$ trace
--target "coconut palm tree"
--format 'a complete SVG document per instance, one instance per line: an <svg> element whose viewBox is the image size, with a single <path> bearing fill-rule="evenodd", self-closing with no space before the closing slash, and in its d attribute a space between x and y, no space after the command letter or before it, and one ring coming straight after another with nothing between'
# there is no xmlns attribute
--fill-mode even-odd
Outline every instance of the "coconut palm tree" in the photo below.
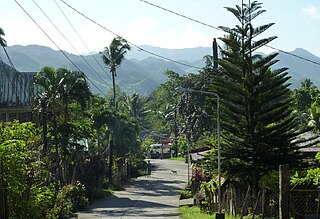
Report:
<svg viewBox="0 0 320 219"><path fill-rule="evenodd" d="M110 67L110 73L112 74L113 90L113 104L116 109L116 88L115 84L116 72L117 67L119 67L124 59L124 56L130 48L130 46L126 40L118 36L112 40L109 46L110 47L105 47L103 53L102 58L105 64ZM112 169L113 159L114 141L115 143L114 135L111 134L110 142L109 161L109 179L111 182L112 178Z"/></svg>
<svg viewBox="0 0 320 219"><path fill-rule="evenodd" d="M54 140L56 163L60 164L61 159L59 153L59 148L64 147L65 151L69 144L69 139L68 132L64 132L58 131L75 117L72 113L70 108L70 104L78 104L82 110L85 108L92 95L87 82L84 73L76 71L71 71L64 68L60 68L56 70L50 67L44 67L41 71L37 73L34 82L38 89L38 94L35 99L35 105L34 112L46 111L50 116L49 122L52 126L52 136L54 136ZM46 140L47 133L44 133L44 146L43 153L47 153L49 150ZM62 185L64 181L61 174L61 167L57 165L57 174ZM43 116L43 121L45 121L47 115L44 112ZM44 131L46 130L47 124L43 124Z"/></svg>
<svg viewBox="0 0 320 219"><path fill-rule="evenodd" d="M52 123L52 134L54 137L55 155L56 163L59 164L60 162L60 158L58 150L58 143L57 139L58 137L57 128L58 112L63 111L63 106L61 100L61 91L63 87L63 83L65 79L63 75L56 72L54 68L50 67L43 67L41 71L37 73L34 80L34 85L38 88L38 93L35 98L34 112L39 112L43 111L48 112L51 116L50 122ZM49 150L46 140L45 141L47 133L43 133L44 135L44 144L43 153L46 154ZM60 182L62 185L61 169L59 165L57 165L57 175ZM48 115L43 114L43 122L47 116ZM47 124L43 124L43 127L46 128Z"/></svg>
<svg viewBox="0 0 320 219"><path fill-rule="evenodd" d="M121 64L125 57L124 55L128 52L127 51L131 49L131 48L127 41L124 39L118 36L113 39L110 44L109 47L105 47L103 53L102 58L105 64L110 67L110 73L112 74L113 90L113 102L114 106L116 106L115 99L116 94L115 87L116 70Z"/></svg>

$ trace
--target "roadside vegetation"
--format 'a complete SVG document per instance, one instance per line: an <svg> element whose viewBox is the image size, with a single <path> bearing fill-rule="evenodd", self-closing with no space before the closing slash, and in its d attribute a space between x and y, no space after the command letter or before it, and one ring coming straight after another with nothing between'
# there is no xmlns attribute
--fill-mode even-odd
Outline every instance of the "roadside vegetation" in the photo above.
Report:
<svg viewBox="0 0 320 219"><path fill-rule="evenodd" d="M201 212L200 208L196 206L191 207L185 206L179 208L179 211L181 218L186 219L192 219L196 218L207 219L213 219L214 217L213 215L209 215L205 213Z"/></svg>
<svg viewBox="0 0 320 219"><path fill-rule="evenodd" d="M278 190L277 182L278 166L282 164L290 164L291 172L291 186L297 188L318 188L320 171L319 167L320 154L302 153L300 149L301 145L306 148L317 144L320 131L320 91L309 79L305 80L298 89L291 90L287 68L273 69L277 57L276 53L264 56L258 53L258 49L272 41L277 37L258 38L274 23L253 27L251 21L263 13L262 4L254 1L250 4L227 9L240 21L235 28L221 27L227 34L220 39L223 43L220 47L221 57L206 55L202 70L184 76L171 70L164 71L167 81L161 84L148 96L124 93L116 83L116 71L130 48L126 40L117 37L105 48L101 58L110 69L113 84L105 97L91 92L85 72L61 68L44 67L35 75L34 86L37 91L32 102L33 121L27 122L0 122L0 218L59 219L68 218L78 211L85 209L90 203L111 195L113 190L122 190L129 178L144 175L146 168L145 159L149 156L152 149L149 145L165 140L171 142L173 159L184 161L189 150L207 147L209 151L202 160L194 164L190 188L180 192L183 198L198 197L199 206L179 208L182 218L214 218L213 214L216 210L215 201L218 185L217 170L218 143L217 132L217 98L199 93L178 92L175 88L180 87L216 93L220 98L221 146L223 161L221 172L223 181L241 188L241 194L247 194L253 200L266 189L271 193ZM0 27L0 45L5 47L4 32ZM243 214L250 216L250 205Z"/></svg>
<svg viewBox="0 0 320 219"><path fill-rule="evenodd" d="M169 159L173 160L182 161L184 162L185 161L185 157L174 157Z"/></svg>

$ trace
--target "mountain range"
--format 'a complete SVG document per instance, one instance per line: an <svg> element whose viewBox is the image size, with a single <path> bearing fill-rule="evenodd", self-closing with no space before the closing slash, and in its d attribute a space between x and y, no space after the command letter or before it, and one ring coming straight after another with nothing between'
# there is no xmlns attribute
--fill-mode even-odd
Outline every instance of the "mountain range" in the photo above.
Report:
<svg viewBox="0 0 320 219"><path fill-rule="evenodd" d="M146 95L153 91L157 86L167 80L166 76L163 73L167 70L172 70L182 75L189 73L197 73L198 70L189 66L204 67L204 62L203 57L208 54L212 53L211 48L204 47L180 49L168 49L144 45L140 47L145 51L134 48L127 53L126 58L117 70L117 83L121 89L129 94L135 92L142 95ZM16 69L22 72L36 72L45 66L50 66L55 68L64 67L85 72L90 81L96 85L100 90L107 91L111 89L112 83L109 70L102 61L101 54L97 53L86 55L78 55L57 51L45 46L33 45L24 46L17 45L6 48L9 55ZM320 66L306 61L295 56L306 58L315 62L320 63L320 58L299 47L290 53L294 56L281 52L280 51L278 56L279 62L272 67L274 68L289 67L288 73L292 77L289 82L292 88L298 87L302 81L308 78L317 86L320 88ZM9 62L4 52L0 50L0 58L5 62ZM187 65L181 65L175 62L167 60L170 59L177 61ZM93 92L99 92L95 86L91 86ZM150 55L150 53L158 54L159 56L154 56ZM163 59L159 57L160 56L168 58L168 59ZM65 56L68 56L68 60ZM144 52L149 51L149 53Z"/></svg>

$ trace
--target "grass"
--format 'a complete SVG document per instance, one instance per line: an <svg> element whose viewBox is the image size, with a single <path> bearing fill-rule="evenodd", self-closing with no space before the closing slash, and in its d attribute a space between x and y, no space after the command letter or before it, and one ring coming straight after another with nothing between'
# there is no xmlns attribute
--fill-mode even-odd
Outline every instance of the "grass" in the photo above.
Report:
<svg viewBox="0 0 320 219"><path fill-rule="evenodd" d="M196 206L191 207L185 206L183 206L179 208L179 210L181 218L186 219L193 219L197 218L202 219L211 219L216 218L212 215L206 214L202 212L201 212L199 207L194 207Z"/></svg>
<svg viewBox="0 0 320 219"><path fill-rule="evenodd" d="M200 211L200 208L195 206L190 207L188 206L183 206L179 208L179 210L181 218L186 219L192 219L196 218L201 219L215 219L215 215L210 215ZM230 216L227 214L225 214L225 219L238 219L241 217ZM248 216L244 216L243 219L250 219L253 217L249 215ZM260 219L262 218L261 215L256 215L255 218ZM273 217L270 217L266 219L273 219Z"/></svg>
<svg viewBox="0 0 320 219"><path fill-rule="evenodd" d="M183 157L173 157L175 158L170 158L170 160L184 161L185 161L185 158Z"/></svg>
<svg viewBox="0 0 320 219"><path fill-rule="evenodd" d="M186 219L192 219L196 218L201 219L215 219L215 215L213 214L214 215L207 214L203 212L201 212L199 207L195 206L190 207L186 206L183 206L179 208L179 210L181 218ZM225 219L239 219L239 217L230 216L227 214L225 214ZM244 217L244 218L248 218L249 217ZM252 216L250 217L251 219L252 217Z"/></svg>

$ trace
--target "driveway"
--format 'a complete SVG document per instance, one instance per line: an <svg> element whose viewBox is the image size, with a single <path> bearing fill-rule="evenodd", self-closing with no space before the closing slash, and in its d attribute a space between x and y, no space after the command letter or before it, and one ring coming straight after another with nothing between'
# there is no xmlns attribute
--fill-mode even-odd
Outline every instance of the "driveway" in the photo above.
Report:
<svg viewBox="0 0 320 219"><path fill-rule="evenodd" d="M112 218L121 218L125 219L136 218L169 218L175 219L180 218L178 213L179 201L179 192L186 186L188 174L187 164L181 161L163 160L150 160L153 166L152 173L150 178L145 176L132 180L124 191L114 191L113 196L97 202L90 206L89 210L77 214L78 218L83 219Z"/></svg>

